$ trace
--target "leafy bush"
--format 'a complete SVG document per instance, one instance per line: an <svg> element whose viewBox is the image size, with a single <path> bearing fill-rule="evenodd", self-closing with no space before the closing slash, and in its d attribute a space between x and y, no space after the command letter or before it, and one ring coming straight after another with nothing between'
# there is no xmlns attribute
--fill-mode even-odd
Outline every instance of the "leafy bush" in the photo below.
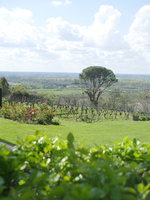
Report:
<svg viewBox="0 0 150 200"><path fill-rule="evenodd" d="M14 84L11 89L11 92L14 94L19 94L24 95L28 94L27 89L22 86L24 85L20 84Z"/></svg>
<svg viewBox="0 0 150 200"><path fill-rule="evenodd" d="M83 146L75 148L74 143L74 137L70 132L67 137L67 141L61 141L57 138L49 139L45 136L40 137L40 133L36 131L34 136L27 136L26 138L17 140L17 145L11 153L6 147L2 146L0 148L0 199L4 200L30 200L28 199L41 200L94 200L146 200L150 199L150 162L149 164L150 156L150 145L142 143L136 139L130 141L125 138L120 143L118 142L111 146L102 146L90 149Z"/></svg>
<svg viewBox="0 0 150 200"><path fill-rule="evenodd" d="M150 120L150 117L148 116L142 116L138 119L141 121L146 121Z"/></svg>
<svg viewBox="0 0 150 200"><path fill-rule="evenodd" d="M24 123L41 124L51 124L54 116L53 112L51 112L48 108L46 109L39 109L25 106L27 105L23 103L20 103L18 106L10 105L7 103L5 103L0 111L0 116L1 116L7 119L12 119L12 120ZM41 106L42 108L42 103Z"/></svg>
<svg viewBox="0 0 150 200"><path fill-rule="evenodd" d="M150 121L150 116L146 116L147 120Z"/></svg>
<svg viewBox="0 0 150 200"><path fill-rule="evenodd" d="M54 120L52 122L53 125L60 125L59 118L54 118Z"/></svg>
<svg viewBox="0 0 150 200"><path fill-rule="evenodd" d="M142 116L138 119L141 121L146 121L147 120L145 116Z"/></svg>

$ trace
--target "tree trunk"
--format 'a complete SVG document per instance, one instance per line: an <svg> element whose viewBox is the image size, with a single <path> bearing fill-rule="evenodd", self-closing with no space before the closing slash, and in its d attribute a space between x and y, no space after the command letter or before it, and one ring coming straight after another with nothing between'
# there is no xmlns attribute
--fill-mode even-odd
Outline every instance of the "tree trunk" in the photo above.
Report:
<svg viewBox="0 0 150 200"><path fill-rule="evenodd" d="M98 101L94 101L93 104L95 109L98 110Z"/></svg>

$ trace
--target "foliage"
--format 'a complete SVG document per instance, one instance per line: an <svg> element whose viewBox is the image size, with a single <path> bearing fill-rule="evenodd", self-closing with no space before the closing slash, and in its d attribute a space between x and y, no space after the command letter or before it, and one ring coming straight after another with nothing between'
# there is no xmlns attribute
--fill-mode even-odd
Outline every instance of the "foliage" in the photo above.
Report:
<svg viewBox="0 0 150 200"><path fill-rule="evenodd" d="M0 109L2 106L2 88L0 88Z"/></svg>
<svg viewBox="0 0 150 200"><path fill-rule="evenodd" d="M139 113L133 113L133 116L138 117L139 117Z"/></svg>
<svg viewBox="0 0 150 200"><path fill-rule="evenodd" d="M146 116L146 118L149 122L150 120L150 116Z"/></svg>
<svg viewBox="0 0 150 200"><path fill-rule="evenodd" d="M3 104L3 108L0 109L0 115L5 118L24 123L40 124L44 124L44 125L53 123L52 122L52 120L54 116L53 112L47 108L48 109L43 109L33 108L29 106L25 106L27 105L23 103L19 103L19 105L18 106L12 105L10 105L6 102L7 103ZM45 104L40 104L42 108Z"/></svg>
<svg viewBox="0 0 150 200"><path fill-rule="evenodd" d="M46 136L40 136L40 132L36 130L35 135L26 137L23 139L17 139L17 145L11 153L6 147L2 146L0 148L0 199L4 200L27 200L31 199L38 200L59 200L109 200L148 200L150 197L150 180L149 176L150 172L149 156L150 150L150 145L142 143L135 138L133 141L127 140L127 137L111 146L104 146L100 145L99 147L90 149L83 146L75 147L74 144L74 137L70 132L67 137L67 141L60 142L58 138L50 139L46 138Z"/></svg>
<svg viewBox="0 0 150 200"><path fill-rule="evenodd" d="M38 118L39 119L39 123L42 124L45 117L45 111L44 113L43 110L45 110L47 114L46 115L49 115L48 110L55 114L55 117L64 119L69 120L73 120L85 122L90 122L108 120L117 120L124 119L128 120L132 119L133 115L133 112L128 110L129 111L123 111L121 110L119 111L116 109L113 110L112 107L108 104L101 105L101 106L96 109L92 107L88 107L88 103L84 98L80 100L80 105L76 105L76 96L73 96L72 101L70 99L69 97L65 105L59 105L59 101L58 100L57 105L51 104L50 104L46 101L43 103L37 102L39 103L25 103L21 104L19 101L19 103L10 101L9 102L5 101L4 103L4 107L6 106L6 110L5 108L0 112L1 116L3 114L4 118L6 113L7 116L7 111L11 113L11 110L8 110L7 107L11 109L16 109L20 114L21 107L20 110L17 107L23 105L26 109L29 107L33 107L33 111L31 115L35 112L34 109L35 107L38 111L38 117L35 117L35 122ZM71 101L73 105L68 107L67 102ZM18 120L22 121L22 117ZM29 124L30 122L30 115L29 117ZM10 106L10 104L12 105L14 106ZM110 106L109 108L108 105ZM13 107L15 106L16 108Z"/></svg>
<svg viewBox="0 0 150 200"><path fill-rule="evenodd" d="M30 72L32 73L26 72L2 72L1 70L0 75L0 77L6 77L6 78L9 82L16 83L22 83L24 87L32 89L35 88L46 88L58 89L58 87L65 88L69 85L73 85L73 79L77 79L78 77L78 73L39 73L41 72L37 73ZM150 88L150 76L148 75L137 75L121 74L117 74L117 76L118 80L117 87L125 89L131 89L134 93L134 89L137 94L139 90L139 92L147 88L147 89ZM58 95L62 93L61 92L60 90Z"/></svg>
<svg viewBox="0 0 150 200"><path fill-rule="evenodd" d="M91 67L89 67L83 70L81 74L79 74L79 80L81 81L81 85L84 89L84 91L88 96L91 102L96 106L97 106L98 100L100 96L104 91L105 90L114 83L118 81L115 76L113 72L110 70L103 67L95 66Z"/></svg>
<svg viewBox="0 0 150 200"><path fill-rule="evenodd" d="M144 116L142 116L138 119L141 121L146 121L148 119Z"/></svg>
<svg viewBox="0 0 150 200"><path fill-rule="evenodd" d="M2 89L2 95L3 97L10 93L9 85L5 77L2 77L0 80L0 86Z"/></svg>
<svg viewBox="0 0 150 200"><path fill-rule="evenodd" d="M11 92L14 94L18 94L23 95L24 93L24 95L28 93L26 88L24 88L22 84L14 84L12 87Z"/></svg>
<svg viewBox="0 0 150 200"><path fill-rule="evenodd" d="M150 116L142 116L138 119L141 121L150 121Z"/></svg>

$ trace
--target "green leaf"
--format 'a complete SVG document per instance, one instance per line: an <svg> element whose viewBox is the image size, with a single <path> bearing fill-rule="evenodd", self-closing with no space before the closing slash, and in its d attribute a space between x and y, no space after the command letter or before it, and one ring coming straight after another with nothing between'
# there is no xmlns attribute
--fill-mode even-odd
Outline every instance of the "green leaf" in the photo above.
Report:
<svg viewBox="0 0 150 200"><path fill-rule="evenodd" d="M134 196L130 194L123 194L122 196L122 200L137 200L137 197Z"/></svg>
<svg viewBox="0 0 150 200"><path fill-rule="evenodd" d="M122 199L121 198L121 190L120 192L119 188L114 188L113 187L112 192L113 199L118 200Z"/></svg>
<svg viewBox="0 0 150 200"><path fill-rule="evenodd" d="M66 181L70 181L71 176L65 176L62 178Z"/></svg>
<svg viewBox="0 0 150 200"><path fill-rule="evenodd" d="M128 138L130 136L127 136L123 138L122 141L123 142L125 142Z"/></svg>
<svg viewBox="0 0 150 200"><path fill-rule="evenodd" d="M35 136L37 137L42 133L38 130L35 131Z"/></svg>
<svg viewBox="0 0 150 200"><path fill-rule="evenodd" d="M65 188L61 186L59 186L55 187L52 191L51 190L50 197L54 197L54 199L55 199L59 198L60 200L62 196L65 195ZM56 197L57 197L58 198L56 198Z"/></svg>
<svg viewBox="0 0 150 200"><path fill-rule="evenodd" d="M5 182L3 178L1 176L0 178L0 185L3 185Z"/></svg>
<svg viewBox="0 0 150 200"><path fill-rule="evenodd" d="M137 194L136 190L134 188L129 187L128 186L127 191L134 194Z"/></svg>
<svg viewBox="0 0 150 200"><path fill-rule="evenodd" d="M136 167L137 167L138 164L135 162L131 162L130 166L134 169Z"/></svg>
<svg viewBox="0 0 150 200"><path fill-rule="evenodd" d="M25 184L25 181L24 180L20 180L19 183L19 185L21 185Z"/></svg>
<svg viewBox="0 0 150 200"><path fill-rule="evenodd" d="M28 136L24 138L24 140L27 144L28 143L34 139L36 139L32 136Z"/></svg>
<svg viewBox="0 0 150 200"><path fill-rule="evenodd" d="M137 139L135 138L134 137L133 142L134 146L137 146Z"/></svg>
<svg viewBox="0 0 150 200"><path fill-rule="evenodd" d="M88 150L84 148L81 148L77 150L82 154L88 155L89 153L89 151Z"/></svg>
<svg viewBox="0 0 150 200"><path fill-rule="evenodd" d="M74 141L74 137L72 133L69 133L67 137L68 143L68 147L69 149L74 148L73 141Z"/></svg>
<svg viewBox="0 0 150 200"><path fill-rule="evenodd" d="M74 137L72 133L69 133L67 137L67 140L71 143L73 143L74 139Z"/></svg>
<svg viewBox="0 0 150 200"><path fill-rule="evenodd" d="M45 155L49 150L48 146L47 145L45 148L44 146L44 150L43 148Z"/></svg>
<svg viewBox="0 0 150 200"><path fill-rule="evenodd" d="M144 185L141 183L139 183L137 187L137 189L139 193L143 192L144 188Z"/></svg>
<svg viewBox="0 0 150 200"><path fill-rule="evenodd" d="M42 162L39 164L43 167L46 167L46 163Z"/></svg>
<svg viewBox="0 0 150 200"><path fill-rule="evenodd" d="M4 147L4 151L3 149L0 153L0 156L8 156L10 154L10 150L8 148Z"/></svg>
<svg viewBox="0 0 150 200"><path fill-rule="evenodd" d="M16 142L19 144L23 143L22 142L19 138Z"/></svg>
<svg viewBox="0 0 150 200"><path fill-rule="evenodd" d="M147 195L150 194L150 190L146 190L148 191L145 191L143 195L143 199L146 199Z"/></svg>
<svg viewBox="0 0 150 200"><path fill-rule="evenodd" d="M146 191L150 188L150 185L146 185L148 186L145 186L143 191L145 192Z"/></svg>
<svg viewBox="0 0 150 200"><path fill-rule="evenodd" d="M135 153L132 154L137 158L141 156L139 154L135 152Z"/></svg>
<svg viewBox="0 0 150 200"><path fill-rule="evenodd" d="M92 199L95 199L93 198L98 199L98 197L103 199L106 195L106 194L104 190L99 188L94 187L88 192L90 192Z"/></svg>
<svg viewBox="0 0 150 200"><path fill-rule="evenodd" d="M32 190L28 190L24 191L24 192L21 196L20 200L24 200L31 199L33 198L35 194L34 193Z"/></svg>
<svg viewBox="0 0 150 200"><path fill-rule="evenodd" d="M111 185L114 184L112 185L120 184L124 184L127 179L127 176L122 176L112 182Z"/></svg>

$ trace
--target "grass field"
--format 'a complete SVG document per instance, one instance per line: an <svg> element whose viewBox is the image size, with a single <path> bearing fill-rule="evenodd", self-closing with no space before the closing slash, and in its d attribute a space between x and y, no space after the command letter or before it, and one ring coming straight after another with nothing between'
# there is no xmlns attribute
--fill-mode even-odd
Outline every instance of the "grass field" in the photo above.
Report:
<svg viewBox="0 0 150 200"><path fill-rule="evenodd" d="M74 134L75 138L75 143L78 144L82 144L87 147L94 147L94 144L100 145L101 144L111 144L115 141L121 141L124 137L128 135L130 140L131 139L136 138L140 139L140 141L150 143L150 122L146 121L147 122L126 120L116 121L108 121L88 123L60 120L60 124L59 126L53 125L38 125L22 124L12 121L5 119L0 118L0 141L3 141L9 143L13 143L15 144L18 137L22 138L28 135L32 135L37 130L51 138L56 136L60 136L61 139L66 140L68 132L72 132Z"/></svg>
<svg viewBox="0 0 150 200"><path fill-rule="evenodd" d="M31 89L28 91L35 92L38 94L47 94L60 95L75 94L81 94L82 92L82 90L77 88L70 88L66 89Z"/></svg>

